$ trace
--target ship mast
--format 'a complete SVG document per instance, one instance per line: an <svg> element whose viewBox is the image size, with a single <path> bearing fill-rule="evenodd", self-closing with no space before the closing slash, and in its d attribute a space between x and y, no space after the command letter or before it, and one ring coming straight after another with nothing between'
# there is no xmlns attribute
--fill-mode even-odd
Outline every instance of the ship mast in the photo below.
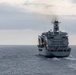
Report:
<svg viewBox="0 0 76 75"><path fill-rule="evenodd" d="M60 21L59 23L56 19L54 22L52 22L54 25L53 30L54 34L57 32L59 32L59 25Z"/></svg>

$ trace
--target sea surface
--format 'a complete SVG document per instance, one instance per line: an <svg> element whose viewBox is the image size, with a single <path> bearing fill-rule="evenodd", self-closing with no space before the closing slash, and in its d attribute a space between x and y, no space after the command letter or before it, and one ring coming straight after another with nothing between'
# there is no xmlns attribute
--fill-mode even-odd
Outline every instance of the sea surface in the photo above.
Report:
<svg viewBox="0 0 76 75"><path fill-rule="evenodd" d="M38 55L38 53L37 46L31 45L32 46L28 45L30 46L26 45L9 45L11 46L7 45L8 46L3 45L1 46L0 47L0 75L76 75L76 46L71 46L72 50L71 51L70 57L60 58L48 58L41 56Z"/></svg>

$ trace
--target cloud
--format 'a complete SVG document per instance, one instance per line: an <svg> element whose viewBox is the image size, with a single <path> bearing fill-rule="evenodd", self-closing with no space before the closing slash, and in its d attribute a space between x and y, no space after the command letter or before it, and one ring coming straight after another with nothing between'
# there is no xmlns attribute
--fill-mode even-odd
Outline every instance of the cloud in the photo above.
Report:
<svg viewBox="0 0 76 75"><path fill-rule="evenodd" d="M54 15L54 13L52 9L54 9L52 8L56 6L55 5L47 3L49 0L46 1L46 0L45 1L41 0L42 1L38 0L33 1L29 2L31 1L25 1L25 3L23 5L31 11L36 13L45 14L50 14ZM49 1L51 2L53 0ZM50 9L50 10L49 11L49 9Z"/></svg>
<svg viewBox="0 0 76 75"><path fill-rule="evenodd" d="M75 31L76 33L76 16L74 15L62 15L60 21L61 19L61 25L60 23L61 30L63 30L67 32L72 35L76 35Z"/></svg>
<svg viewBox="0 0 76 75"><path fill-rule="evenodd" d="M76 3L76 0L70 0L70 2L75 3Z"/></svg>
<svg viewBox="0 0 76 75"><path fill-rule="evenodd" d="M0 3L5 2L5 3L16 4L20 4L24 2L24 0L0 0Z"/></svg>
<svg viewBox="0 0 76 75"><path fill-rule="evenodd" d="M31 6L42 7L46 8L53 7L54 7L54 5L43 3L39 3L29 2L25 2L24 5L29 6L33 5Z"/></svg>
<svg viewBox="0 0 76 75"><path fill-rule="evenodd" d="M50 29L51 29L52 25L51 24L51 16L50 15L46 15L37 13L33 13L25 9L25 10L21 8L15 7L11 5L7 4L0 4L0 29L2 30L6 29L4 30L8 29L6 30L10 29L14 30L15 29L30 29L40 31L44 31L45 30L46 31ZM61 24L62 30L63 30L67 31L69 27L69 30L71 34L74 33L75 35L76 29L76 25L75 27L76 23L76 19L75 15L73 16L74 15L70 16L65 16L67 15L63 16L65 15L60 16L58 15L59 18L62 23L61 22L62 26Z"/></svg>
<svg viewBox="0 0 76 75"><path fill-rule="evenodd" d="M0 29L34 29L39 30L41 25L43 25L47 24L48 21L44 22L44 18L41 22L41 19L39 18L45 17L45 16L38 14L33 13L31 12L27 12L26 8L23 12L22 8L18 8L8 4L0 4ZM43 28L42 27L42 29L43 29Z"/></svg>
<svg viewBox="0 0 76 75"><path fill-rule="evenodd" d="M33 0L32 2L31 0L28 1L28 0L25 0L24 4L22 5L25 6L25 8L29 9L31 11L36 13L40 13L41 14L42 13L42 14L47 14L50 15L53 14L53 15L73 15L73 14L76 15L76 10L75 10L76 9L74 5L70 3L71 0ZM74 11L73 13L72 11ZM31 1L31 2L30 1ZM52 13L51 13L52 12Z"/></svg>

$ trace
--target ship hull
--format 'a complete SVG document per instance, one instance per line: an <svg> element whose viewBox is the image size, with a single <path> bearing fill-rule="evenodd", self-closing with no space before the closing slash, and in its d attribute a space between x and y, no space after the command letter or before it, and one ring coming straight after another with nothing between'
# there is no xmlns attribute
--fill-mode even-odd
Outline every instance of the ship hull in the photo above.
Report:
<svg viewBox="0 0 76 75"><path fill-rule="evenodd" d="M40 48L38 49L39 51L39 55L42 55L48 57L68 57L70 54L71 49L70 51L70 49L64 50L48 50L45 48Z"/></svg>

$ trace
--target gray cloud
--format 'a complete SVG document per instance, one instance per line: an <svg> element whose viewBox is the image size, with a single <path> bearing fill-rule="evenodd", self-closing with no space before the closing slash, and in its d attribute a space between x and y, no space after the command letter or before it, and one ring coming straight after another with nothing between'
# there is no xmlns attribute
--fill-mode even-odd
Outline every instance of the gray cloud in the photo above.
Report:
<svg viewBox="0 0 76 75"><path fill-rule="evenodd" d="M38 16L43 17L43 15L31 13L32 12L27 12L27 9L25 12L20 10L22 10L20 7L20 9L10 5L6 4L0 4L0 29L37 29L35 30L40 29L40 27L43 23L43 25L47 24L47 20L45 23L43 19L42 21L38 18L40 17ZM43 28L42 27L42 29L43 29Z"/></svg>
<svg viewBox="0 0 76 75"><path fill-rule="evenodd" d="M52 5L44 3L39 3L35 2L37 3L33 2L26 1L23 5L27 6L31 6L32 5L38 7L44 7L45 8L54 7L54 5Z"/></svg>
<svg viewBox="0 0 76 75"><path fill-rule="evenodd" d="M4 30L9 29L27 29L38 30L38 31L42 30L46 29L44 30L49 30L51 28L52 30L51 26L52 28L51 22L51 20L50 17L51 19L50 15L46 15L38 14L30 12L27 12L27 9L25 12L20 10L23 10L21 8L17 8L13 6L6 4L0 4L0 29L6 29ZM67 20L66 18L66 14L65 16L63 15L61 16L57 16L59 17L61 22L60 26L62 30L68 31L72 34L76 34L75 31L76 33L76 16L75 15L67 16Z"/></svg>
<svg viewBox="0 0 76 75"><path fill-rule="evenodd" d="M72 3L76 3L76 0L68 0Z"/></svg>
<svg viewBox="0 0 76 75"><path fill-rule="evenodd" d="M62 17L61 20L61 24L60 25L61 29L69 33L70 34L76 34L76 16L74 15L67 15L69 16L65 15L60 16Z"/></svg>

